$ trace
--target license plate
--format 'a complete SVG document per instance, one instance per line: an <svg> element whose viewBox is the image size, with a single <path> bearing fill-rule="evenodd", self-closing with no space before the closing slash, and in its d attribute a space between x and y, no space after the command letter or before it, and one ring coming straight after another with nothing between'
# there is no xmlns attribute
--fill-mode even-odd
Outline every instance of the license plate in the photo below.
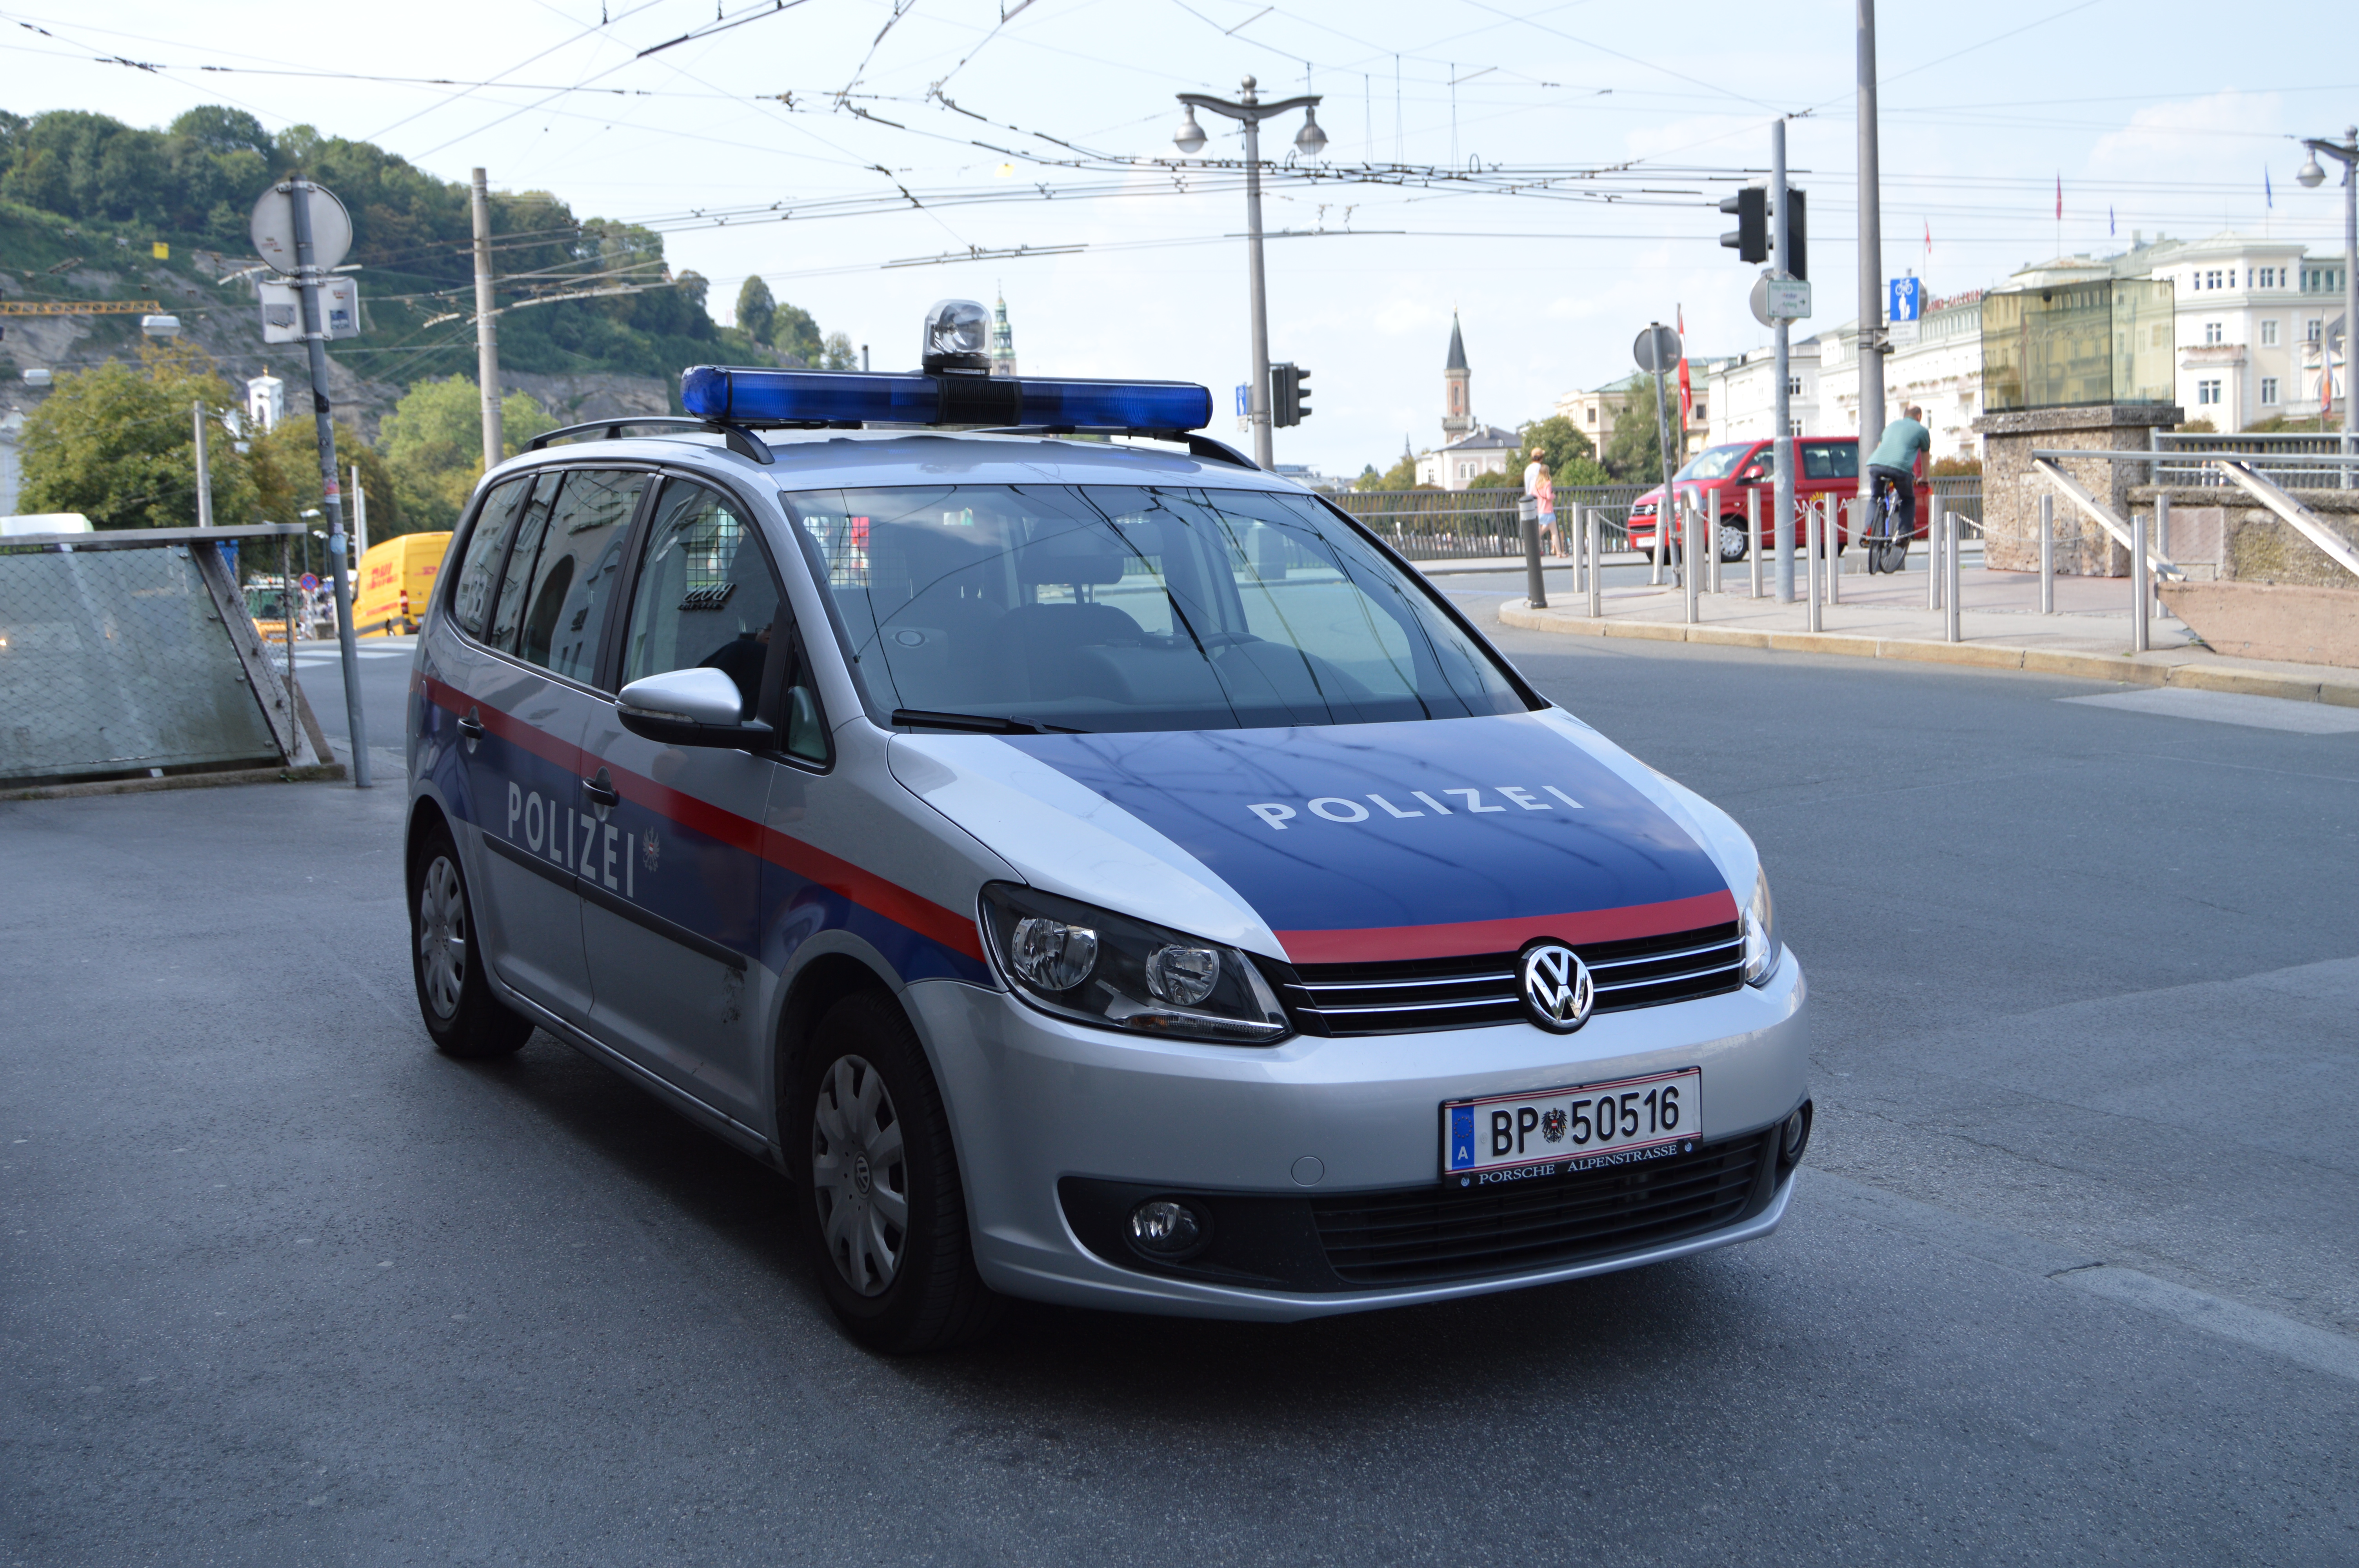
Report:
<svg viewBox="0 0 2359 1568"><path fill-rule="evenodd" d="M1443 1103L1440 1108L1441 1178L1447 1187L1472 1192L1650 1161L1692 1151L1701 1141L1702 1125L1700 1067L1603 1083Z"/></svg>

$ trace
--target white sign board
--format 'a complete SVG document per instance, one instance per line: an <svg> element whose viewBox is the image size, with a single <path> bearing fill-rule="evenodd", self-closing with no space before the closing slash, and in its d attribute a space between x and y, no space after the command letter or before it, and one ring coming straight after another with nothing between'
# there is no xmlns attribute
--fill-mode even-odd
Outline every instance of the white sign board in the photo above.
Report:
<svg viewBox="0 0 2359 1568"><path fill-rule="evenodd" d="M250 232L258 254L282 274L294 275L299 267L292 204L294 193L275 187L260 195L253 210ZM313 264L323 270L341 265L352 247L353 229L349 214L337 198L323 189L310 185L306 192L313 243Z"/></svg>
<svg viewBox="0 0 2359 1568"><path fill-rule="evenodd" d="M1751 293L1750 303L1753 314L1765 325L1807 319L1811 313L1812 301L1810 285L1807 280L1772 277L1765 274L1756 283Z"/></svg>
<svg viewBox="0 0 2359 1568"><path fill-rule="evenodd" d="M266 282L257 283L266 343L299 342L303 339L299 287L292 283ZM330 340L355 337L361 333L356 281L345 276L324 279L320 287L322 327Z"/></svg>

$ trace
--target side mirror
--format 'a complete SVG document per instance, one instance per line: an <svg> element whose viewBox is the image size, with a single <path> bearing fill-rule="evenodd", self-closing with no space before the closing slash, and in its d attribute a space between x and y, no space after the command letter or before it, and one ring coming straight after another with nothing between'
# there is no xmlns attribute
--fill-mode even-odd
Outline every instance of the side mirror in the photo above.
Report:
<svg viewBox="0 0 2359 1568"><path fill-rule="evenodd" d="M1745 483L1758 482L1765 478L1766 472L1764 468L1757 464L1748 466L1742 470L1738 476L1739 482Z"/></svg>
<svg viewBox="0 0 2359 1568"><path fill-rule="evenodd" d="M769 724L742 719L744 698L736 681L718 668L694 667L649 676L627 684L618 695L620 723L634 734L663 743L683 746L751 750L766 746L773 733Z"/></svg>

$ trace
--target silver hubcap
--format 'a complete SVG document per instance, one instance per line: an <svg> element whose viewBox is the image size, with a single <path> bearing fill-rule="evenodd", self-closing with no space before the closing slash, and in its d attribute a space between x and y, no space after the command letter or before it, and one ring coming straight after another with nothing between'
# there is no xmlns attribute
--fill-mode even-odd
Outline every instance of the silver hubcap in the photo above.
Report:
<svg viewBox="0 0 2359 1568"><path fill-rule="evenodd" d="M466 972L467 950L465 904L457 871L447 857L437 857L427 870L420 889L419 933L419 955L427 999L439 1018L451 1019L458 1009Z"/></svg>
<svg viewBox="0 0 2359 1568"><path fill-rule="evenodd" d="M832 1065L820 1085L813 1113L812 1164L818 1216L830 1255L842 1278L864 1297L882 1294L895 1279L907 1244L908 1180L900 1120L878 1073L861 1057L843 1056Z"/></svg>
<svg viewBox="0 0 2359 1568"><path fill-rule="evenodd" d="M1723 522L1719 528L1720 555L1724 562L1745 559L1749 542L1747 528Z"/></svg>

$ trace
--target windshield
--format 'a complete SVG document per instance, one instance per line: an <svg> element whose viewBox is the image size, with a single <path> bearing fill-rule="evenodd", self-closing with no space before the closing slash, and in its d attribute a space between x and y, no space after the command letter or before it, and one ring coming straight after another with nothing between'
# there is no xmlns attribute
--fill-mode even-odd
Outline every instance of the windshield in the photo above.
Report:
<svg viewBox="0 0 2359 1568"><path fill-rule="evenodd" d="M1071 730L1207 730L1387 721L1519 712L1526 706L1505 674L1472 638L1347 525L1306 498L1263 492L1158 488L943 484L919 487L797 492L782 498L814 545L871 700L888 709L978 717Z"/></svg>
<svg viewBox="0 0 2359 1568"><path fill-rule="evenodd" d="M1752 442L1711 447L1676 471L1675 480L1717 480L1733 472L1745 454L1752 450Z"/></svg>

